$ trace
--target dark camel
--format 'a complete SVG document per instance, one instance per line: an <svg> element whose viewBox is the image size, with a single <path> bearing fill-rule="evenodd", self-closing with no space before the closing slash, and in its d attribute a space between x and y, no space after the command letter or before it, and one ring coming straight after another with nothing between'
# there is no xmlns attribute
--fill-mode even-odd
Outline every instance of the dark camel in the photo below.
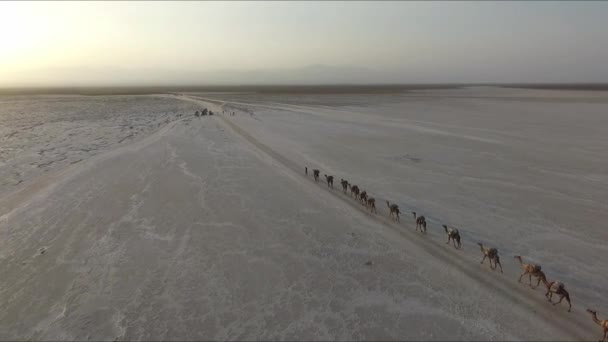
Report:
<svg viewBox="0 0 608 342"><path fill-rule="evenodd" d="M329 187L333 189L333 181L334 177L330 175L331 176L329 176L325 174L324 175L327 182L328 186Z"/></svg>
<svg viewBox="0 0 608 342"><path fill-rule="evenodd" d="M354 194L355 199L359 199L359 195L360 191L357 185L354 185L348 184L348 186L351 192L351 196L353 196Z"/></svg>
<svg viewBox="0 0 608 342"><path fill-rule="evenodd" d="M540 280L544 283L547 288L547 292L545 294L549 302L550 302L554 305L561 303L564 298L567 300L569 307L567 312L571 312L571 303L568 291L565 289L565 285L558 281L553 281L551 282L547 281L546 277L542 271L539 271L538 276ZM558 302L552 303L552 296L554 293L560 297Z"/></svg>
<svg viewBox="0 0 608 342"><path fill-rule="evenodd" d="M494 270L499 266L500 266L501 273L503 273L502 264L501 266L499 255L498 257L498 252L496 248L492 248L484 247L482 243L478 243L484 255L483 260L479 263L483 264L483 263L487 257L489 259L490 267L493 271ZM494 261L494 266L492 265L492 261Z"/></svg>
<svg viewBox="0 0 608 342"><path fill-rule="evenodd" d="M320 171L317 169L313 169L313 174L315 182L319 181L318 180Z"/></svg>
<svg viewBox="0 0 608 342"><path fill-rule="evenodd" d="M387 200L386 202L390 212L389 211L389 216L392 218L396 219L397 222L400 222L399 216L400 212L398 205L394 204L389 204L391 203Z"/></svg>
<svg viewBox="0 0 608 342"><path fill-rule="evenodd" d="M452 227L448 228L445 224L441 226L443 226L446 233L448 237L446 244L449 244L450 240L452 240L453 244L456 249L460 249L461 247L461 240L460 235L458 229Z"/></svg>
<svg viewBox="0 0 608 342"><path fill-rule="evenodd" d="M348 185L348 181L343 179L341 179L341 182L340 182L342 186L344 194L348 193L347 192Z"/></svg>
<svg viewBox="0 0 608 342"><path fill-rule="evenodd" d="M601 342L606 341L606 340L608 333L608 320L601 320L597 318L597 314L595 310L589 309L585 310L590 313L591 313L592 317L592 320L603 329L603 339L598 342Z"/></svg>
<svg viewBox="0 0 608 342"><path fill-rule="evenodd" d="M369 197L367 200L367 207L371 209L369 210L374 213L378 213L377 212L375 204L375 199L373 197Z"/></svg>
<svg viewBox="0 0 608 342"><path fill-rule="evenodd" d="M364 205L367 205L367 195L366 191L362 191L359 196L359 198L360 202Z"/></svg>
<svg viewBox="0 0 608 342"><path fill-rule="evenodd" d="M415 219L416 225L416 232L420 226L420 232L426 233L426 226L427 226L425 217L423 216L417 216L416 212L412 212L413 215Z"/></svg>

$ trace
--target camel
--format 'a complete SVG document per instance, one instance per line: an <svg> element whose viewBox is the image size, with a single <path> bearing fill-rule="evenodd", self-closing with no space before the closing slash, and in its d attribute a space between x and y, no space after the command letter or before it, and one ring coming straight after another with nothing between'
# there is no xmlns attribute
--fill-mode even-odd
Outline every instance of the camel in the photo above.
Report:
<svg viewBox="0 0 608 342"><path fill-rule="evenodd" d="M313 169L313 175L316 183L318 180L320 171L317 169Z"/></svg>
<svg viewBox="0 0 608 342"><path fill-rule="evenodd" d="M460 249L461 247L461 240L458 229L452 227L448 228L445 224L441 226L443 226L446 233L448 237L446 244L449 244L450 240L452 240L453 244L456 249Z"/></svg>
<svg viewBox="0 0 608 342"><path fill-rule="evenodd" d="M597 318L597 315L596 311L591 309L587 309L586 311L592 314L592 320L598 325L603 328L603 339L598 342L602 342L606 341L608 333L608 320L601 320Z"/></svg>
<svg viewBox="0 0 608 342"><path fill-rule="evenodd" d="M328 186L329 187L333 189L333 182L334 176L329 176L325 174L324 175L324 176L327 182Z"/></svg>
<svg viewBox="0 0 608 342"><path fill-rule="evenodd" d="M483 244L478 242L477 244L480 246L482 252L483 252L484 256L480 264L484 264L483 263L487 257L489 260L490 267L493 271L494 270L499 266L500 266L501 273L503 273L502 264L501 266L499 255L498 257L498 252L496 248L488 248L483 246ZM492 261L494 261L494 266L492 266Z"/></svg>
<svg viewBox="0 0 608 342"><path fill-rule="evenodd" d="M348 186L351 192L351 196L354 195L355 199L359 199L359 195L360 191L357 185L354 185L348 184Z"/></svg>
<svg viewBox="0 0 608 342"><path fill-rule="evenodd" d="M367 207L369 207L371 212L373 212L377 213L377 212L375 204L375 199L373 197L369 197L367 200Z"/></svg>
<svg viewBox="0 0 608 342"><path fill-rule="evenodd" d="M341 183L343 190L344 194L348 193L347 192L348 185L348 181L343 179L341 179L340 183Z"/></svg>
<svg viewBox="0 0 608 342"><path fill-rule="evenodd" d="M567 300L569 307L567 312L571 312L571 302L568 291L565 289L565 285L561 282L557 281L553 281L551 282L547 281L546 277L542 271L539 271L538 276L540 280L544 283L547 288L546 296L548 301L555 305L561 303L564 298ZM552 296L554 293L560 297L558 302L552 303Z"/></svg>
<svg viewBox="0 0 608 342"><path fill-rule="evenodd" d="M412 212L413 215L415 219L416 225L416 232L420 226L420 231L426 233L426 220L424 216L417 216L416 212Z"/></svg>
<svg viewBox="0 0 608 342"><path fill-rule="evenodd" d="M360 193L359 198L360 202L364 205L367 205L367 193L365 190Z"/></svg>
<svg viewBox="0 0 608 342"><path fill-rule="evenodd" d="M390 212L389 211L389 216L392 218L396 219L397 222L400 222L399 217L400 211L398 205L394 204L389 204L391 203L387 200L386 202Z"/></svg>
<svg viewBox="0 0 608 342"><path fill-rule="evenodd" d="M522 277L526 275L526 273L529 277L529 286L532 288L536 288L532 286L532 276L533 276L537 277L539 282L540 282L540 273L542 268L540 265L531 263L523 263L522 257L517 255L518 256L514 256L514 258L519 260L520 265L522 266L523 272L520 276L518 280L520 283L522 278ZM538 282L537 285L538 287Z"/></svg>

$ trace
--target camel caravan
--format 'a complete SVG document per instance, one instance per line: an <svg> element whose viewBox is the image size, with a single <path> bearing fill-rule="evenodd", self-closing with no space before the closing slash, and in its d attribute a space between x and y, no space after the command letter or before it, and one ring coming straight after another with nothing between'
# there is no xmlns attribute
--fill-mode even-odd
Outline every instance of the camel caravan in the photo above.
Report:
<svg viewBox="0 0 608 342"><path fill-rule="evenodd" d="M547 278L540 265L533 263L525 263L520 255L513 256L519 263L523 272L519 277L518 282L522 283L522 278L528 276L529 287L533 289L537 288L541 282L545 285L546 290L545 295L546 299L553 305L559 304L565 299L568 304L568 312L571 312L571 302L569 294L562 282L556 281L548 281ZM372 213L377 214L376 203L376 199L370 196L366 190L363 190L357 185L349 183L348 180L341 178L340 183L343 194L355 199L362 205ZM503 270L497 248L487 246L477 241L483 256L480 264L482 264L488 259L490 269L494 271L499 269L502 275ZM446 245L452 243L454 248L458 250L462 248L460 231L456 228L441 224L447 237ZM415 225L415 231L419 231L425 235L427 231L427 221L425 217L413 211L412 213ZM387 200L385 201L389 212L388 217L399 224L400 221L400 210L398 205ZM587 309L592 316L593 321L602 327L604 333L603 338L600 342L606 341L608 333L608 320L598 320L595 310ZM324 174L329 189L333 189L333 182L334 176ZM320 170L313 169L314 182L318 182ZM558 296L558 300L553 302L553 295ZM305 174L308 175L308 167L305 167ZM533 277L536 281L536 285L533 285Z"/></svg>

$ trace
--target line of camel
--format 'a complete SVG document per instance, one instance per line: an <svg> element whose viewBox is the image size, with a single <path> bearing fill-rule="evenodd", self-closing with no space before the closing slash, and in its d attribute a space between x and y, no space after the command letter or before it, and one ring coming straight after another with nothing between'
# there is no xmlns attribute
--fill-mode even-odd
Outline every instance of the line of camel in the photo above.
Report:
<svg viewBox="0 0 608 342"><path fill-rule="evenodd" d="M571 302L569 294L562 282L558 281L548 281L546 276L542 269L541 265L533 263L524 263L522 256L517 255L513 257L518 260L523 272L517 282L521 282L523 277L527 275L529 279L529 284L530 288L534 289L539 286L542 281L546 288L545 298L553 305L561 303L565 298L569 306L567 312L571 312ZM350 191L350 196L357 200L368 209L372 213L377 213L375 198L370 196L365 190L360 189L358 185L351 184L346 179L341 179L340 182L344 195ZM490 269L495 270L499 268L502 275L503 271L497 248L486 246L479 242L477 242L483 255L480 264L483 264L486 259L488 259ZM442 224L447 237L446 245L451 242L456 249L461 249L461 237L458 229ZM586 309L591 315L593 321L603 329L603 338L600 342L606 341L608 334L608 319L604 320L598 319L596 311L591 309ZM420 230L425 235L427 231L427 224L425 216L418 216L416 212L412 212L413 217L416 225L416 231ZM387 200L386 203L389 210L389 217L397 222L400 222L400 210L398 205ZM334 176L325 174L324 175L328 188L333 189ZM320 176L320 170L316 169L312 169L314 181L318 183ZM559 301L553 302L552 298L554 294L559 297ZM532 285L532 280L533 276L537 282L536 285ZM305 167L305 174L308 175L308 167Z"/></svg>

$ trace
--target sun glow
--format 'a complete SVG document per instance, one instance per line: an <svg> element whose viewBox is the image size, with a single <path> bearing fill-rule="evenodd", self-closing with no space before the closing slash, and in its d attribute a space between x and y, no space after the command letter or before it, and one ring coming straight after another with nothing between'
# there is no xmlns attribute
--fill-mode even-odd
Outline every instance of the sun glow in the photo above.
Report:
<svg viewBox="0 0 608 342"><path fill-rule="evenodd" d="M92 14L96 6L101 7L101 5L76 3L48 2L0 2L0 82L18 82L24 77L35 80L45 75L37 74L37 70L69 66L77 66L84 63L95 62L95 56L101 56L108 37L115 38L117 33L109 31L107 23L102 18L94 18ZM87 6L88 11L82 10Z"/></svg>
<svg viewBox="0 0 608 342"><path fill-rule="evenodd" d="M35 21L31 15L34 9L30 4L22 4L14 2L0 2L0 67L3 69L9 67L14 67L18 65L20 60L27 59L28 54L37 46L36 38L40 25Z"/></svg>

